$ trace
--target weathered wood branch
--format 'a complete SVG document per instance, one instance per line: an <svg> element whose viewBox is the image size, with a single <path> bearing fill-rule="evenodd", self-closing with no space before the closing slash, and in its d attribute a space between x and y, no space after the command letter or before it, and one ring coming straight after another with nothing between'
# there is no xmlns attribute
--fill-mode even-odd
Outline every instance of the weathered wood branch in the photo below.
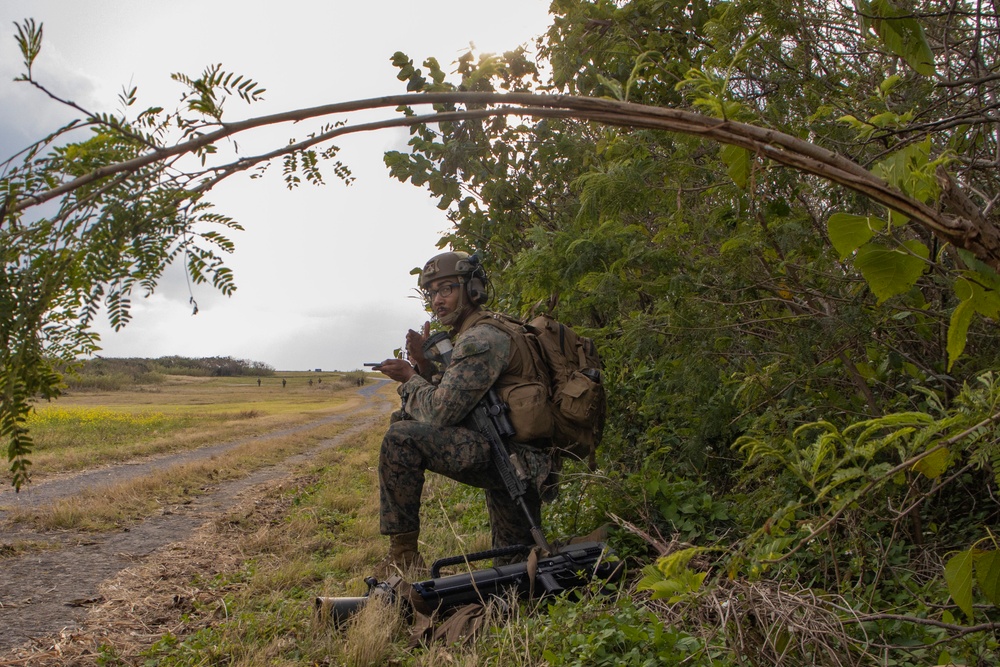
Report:
<svg viewBox="0 0 1000 667"><path fill-rule="evenodd" d="M654 129L697 136L716 142L738 146L774 162L830 181L858 192L918 223L943 241L967 250L996 270L1000 270L1000 229L982 216L974 204L943 171L938 173L943 192L939 209L913 199L846 157L776 130L714 118L687 111L603 99L563 95L452 92L393 95L306 108L224 124L214 131L167 148L152 150L133 159L101 168L39 194L8 203L8 210L20 211L66 194L102 178L195 151L229 137L261 127L389 107L432 105L474 105L471 109L401 117L353 126L344 126L304 142L218 167L212 184L233 173L274 158L348 134L385 128L505 115L570 118L623 127Z"/></svg>

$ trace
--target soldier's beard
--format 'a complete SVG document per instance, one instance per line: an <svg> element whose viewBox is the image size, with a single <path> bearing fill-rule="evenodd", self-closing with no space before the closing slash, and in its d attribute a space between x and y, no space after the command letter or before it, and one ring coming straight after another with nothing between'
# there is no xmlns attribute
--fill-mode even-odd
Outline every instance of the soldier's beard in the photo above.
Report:
<svg viewBox="0 0 1000 667"><path fill-rule="evenodd" d="M446 315L438 317L438 321L442 324L449 327L454 327L464 314L467 308L465 301L464 286L462 286L458 302L455 309Z"/></svg>

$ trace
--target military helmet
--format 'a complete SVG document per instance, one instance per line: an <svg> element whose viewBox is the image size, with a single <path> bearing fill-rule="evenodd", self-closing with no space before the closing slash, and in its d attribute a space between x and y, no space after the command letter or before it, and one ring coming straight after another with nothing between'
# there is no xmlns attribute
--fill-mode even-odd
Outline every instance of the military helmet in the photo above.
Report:
<svg viewBox="0 0 1000 667"><path fill-rule="evenodd" d="M478 266L478 258L473 260L468 253L459 251L452 251L439 254L427 261L420 275L419 284L422 289L427 289L431 282L440 278L456 276L469 277L473 274Z"/></svg>
<svg viewBox="0 0 1000 667"><path fill-rule="evenodd" d="M479 305L487 301L487 294L485 285L487 278L478 256L459 251L449 251L435 256L428 260L420 274L419 283L420 288L426 290L434 280L447 277L459 277L473 303Z"/></svg>

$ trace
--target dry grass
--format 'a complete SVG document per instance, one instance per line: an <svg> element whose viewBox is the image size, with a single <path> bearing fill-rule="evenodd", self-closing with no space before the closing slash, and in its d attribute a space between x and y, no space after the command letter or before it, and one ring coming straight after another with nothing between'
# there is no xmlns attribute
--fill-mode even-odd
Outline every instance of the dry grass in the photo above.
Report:
<svg viewBox="0 0 1000 667"><path fill-rule="evenodd" d="M396 648L396 644L405 629L405 621L398 605L393 604L378 598L372 598L349 622L344 635L343 654L346 664L352 667L373 667L385 664Z"/></svg>
<svg viewBox="0 0 1000 667"><path fill-rule="evenodd" d="M103 585L100 592L103 602L92 608L85 627L78 631L62 633L60 637L39 641L32 647L18 651L20 659L0 661L2 665L27 664L40 666L91 665L102 664L102 658L113 656L123 664L140 664L139 654L166 635L184 636L224 619L230 612L225 598L239 588L237 583L223 583L243 566L245 555L240 550L219 548L234 537L232 531L219 532L214 527L198 531L189 541L163 548L151 557L123 571Z"/></svg>
<svg viewBox="0 0 1000 667"><path fill-rule="evenodd" d="M162 468L149 475L92 489L38 508L16 508L9 513L8 520L13 523L51 530L106 530L119 527L187 501L192 497L206 492L212 485L247 473L312 448L320 441L334 436L345 429L345 424L331 423L283 437L249 441L211 459Z"/></svg>
<svg viewBox="0 0 1000 667"><path fill-rule="evenodd" d="M57 544L36 540L29 540L18 539L8 542L0 543L0 561L6 558L15 558L30 553L60 548Z"/></svg>
<svg viewBox="0 0 1000 667"><path fill-rule="evenodd" d="M796 666L805 664L838 667L871 664L866 648L846 627L842 617L830 603L809 590L793 591L774 581L720 580L717 585L697 597L672 605L660 600L647 600L646 604L669 626L699 628L706 640L724 638L727 649L739 657L740 663L755 666ZM633 590L631 594L635 599L644 599L644 595Z"/></svg>

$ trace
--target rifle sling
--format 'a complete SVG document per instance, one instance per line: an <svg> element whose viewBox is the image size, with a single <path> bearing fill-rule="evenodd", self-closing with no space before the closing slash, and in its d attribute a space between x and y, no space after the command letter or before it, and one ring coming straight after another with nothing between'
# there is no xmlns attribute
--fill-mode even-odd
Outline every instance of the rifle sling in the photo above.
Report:
<svg viewBox="0 0 1000 667"><path fill-rule="evenodd" d="M535 595L535 584L538 565L539 551L539 547L531 548L526 564L526 571L529 582L529 599L534 599Z"/></svg>

